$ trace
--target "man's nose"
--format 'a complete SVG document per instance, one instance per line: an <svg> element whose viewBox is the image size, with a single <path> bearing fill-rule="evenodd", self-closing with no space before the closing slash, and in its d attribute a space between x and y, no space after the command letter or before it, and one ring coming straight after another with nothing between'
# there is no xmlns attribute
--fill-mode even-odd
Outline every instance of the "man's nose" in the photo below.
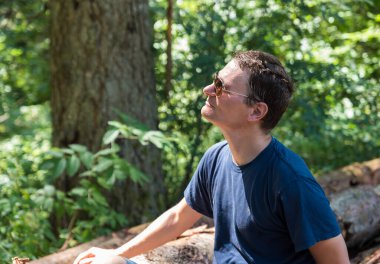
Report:
<svg viewBox="0 0 380 264"><path fill-rule="evenodd" d="M203 93L208 96L215 96L215 93L214 84L210 84L203 88Z"/></svg>

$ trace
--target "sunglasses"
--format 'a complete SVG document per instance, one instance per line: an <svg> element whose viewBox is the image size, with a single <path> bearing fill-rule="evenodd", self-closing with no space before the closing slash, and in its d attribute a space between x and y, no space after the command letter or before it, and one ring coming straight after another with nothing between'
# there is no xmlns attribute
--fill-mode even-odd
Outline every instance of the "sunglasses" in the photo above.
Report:
<svg viewBox="0 0 380 264"><path fill-rule="evenodd" d="M218 72L217 71L214 75L214 82L213 80L214 86L214 92L216 95L216 96L220 97L224 91L225 92L231 94L233 94L248 98L249 96L232 91L226 89L223 82L218 76Z"/></svg>

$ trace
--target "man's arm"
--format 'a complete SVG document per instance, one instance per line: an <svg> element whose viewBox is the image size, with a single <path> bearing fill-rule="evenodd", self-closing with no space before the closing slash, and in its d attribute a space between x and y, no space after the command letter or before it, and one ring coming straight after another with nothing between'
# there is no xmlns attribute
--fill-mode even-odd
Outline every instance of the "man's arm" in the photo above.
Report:
<svg viewBox="0 0 380 264"><path fill-rule="evenodd" d="M339 235L333 238L321 241L309 248L309 249L315 260L319 264L328 264L332 263L337 264L348 264L350 263L346 245L342 235Z"/></svg>
<svg viewBox="0 0 380 264"><path fill-rule="evenodd" d="M116 250L118 255L129 258L150 250L176 238L181 234L192 226L202 215L194 210L186 203L185 199L182 199L178 204L167 211L159 217L141 233L133 239L117 249Z"/></svg>
<svg viewBox="0 0 380 264"><path fill-rule="evenodd" d="M118 248L113 250L107 250L96 248L92 248L87 251L80 254L74 262L74 264L81 263L80 260L89 259L89 262L83 260L83 263L90 263L98 258L103 258L109 256L116 255L121 256L126 258L130 258L153 249L163 244L176 238L181 234L192 226L202 215L194 210L186 203L185 199L182 199L178 204L165 212L159 217L142 232L130 241Z"/></svg>

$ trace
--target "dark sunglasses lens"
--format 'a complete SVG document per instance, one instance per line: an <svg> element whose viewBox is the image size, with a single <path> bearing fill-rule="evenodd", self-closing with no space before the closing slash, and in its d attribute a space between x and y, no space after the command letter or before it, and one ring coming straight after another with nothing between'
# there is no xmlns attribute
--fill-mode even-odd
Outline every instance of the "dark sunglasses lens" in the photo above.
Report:
<svg viewBox="0 0 380 264"><path fill-rule="evenodd" d="M219 78L215 78L214 82L215 92L216 95L219 96L222 94L223 85L220 79Z"/></svg>

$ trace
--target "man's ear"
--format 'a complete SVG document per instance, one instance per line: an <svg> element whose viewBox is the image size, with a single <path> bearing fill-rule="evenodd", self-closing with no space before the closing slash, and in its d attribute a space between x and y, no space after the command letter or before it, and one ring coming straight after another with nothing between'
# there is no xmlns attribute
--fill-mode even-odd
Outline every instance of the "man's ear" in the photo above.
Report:
<svg viewBox="0 0 380 264"><path fill-rule="evenodd" d="M268 107L266 103L262 102L258 102L258 103L253 104L250 108L248 119L248 121L257 121L261 120L265 117L268 112Z"/></svg>

